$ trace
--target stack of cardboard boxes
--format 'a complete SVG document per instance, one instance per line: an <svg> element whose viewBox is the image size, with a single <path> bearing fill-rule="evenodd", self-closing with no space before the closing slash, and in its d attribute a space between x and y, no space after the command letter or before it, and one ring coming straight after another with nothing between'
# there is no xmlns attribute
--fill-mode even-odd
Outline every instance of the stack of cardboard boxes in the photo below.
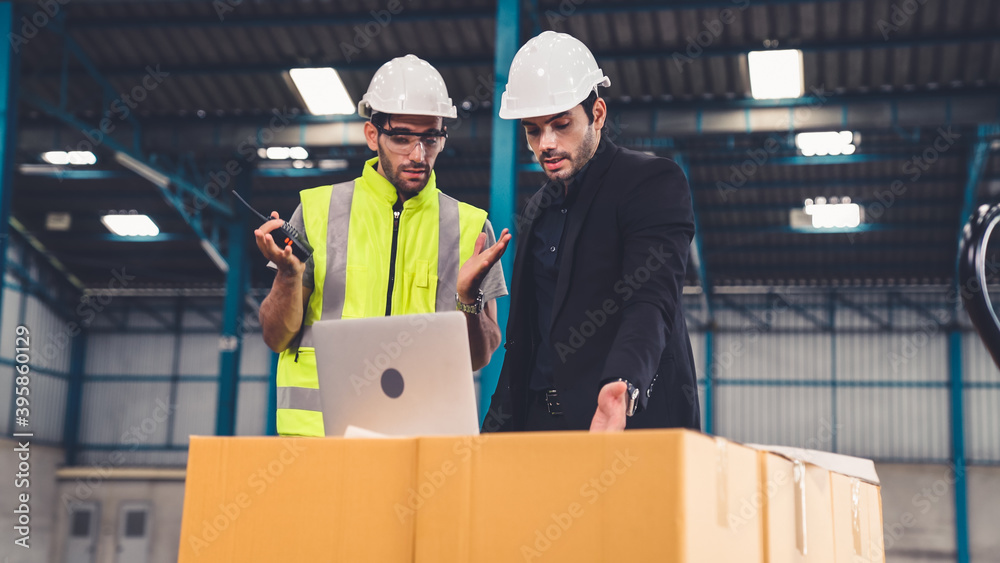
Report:
<svg viewBox="0 0 1000 563"><path fill-rule="evenodd" d="M754 448L687 430L664 430L601 434L569 432L396 439L191 438L179 561L341 561L418 562L511 561L830 562L883 561L881 509L877 477L870 461L803 450Z"/></svg>

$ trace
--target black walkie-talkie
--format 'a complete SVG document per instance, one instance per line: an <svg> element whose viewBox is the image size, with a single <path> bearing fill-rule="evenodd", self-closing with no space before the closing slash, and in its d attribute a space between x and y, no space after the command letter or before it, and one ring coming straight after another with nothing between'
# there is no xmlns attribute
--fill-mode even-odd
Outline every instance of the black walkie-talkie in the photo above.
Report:
<svg viewBox="0 0 1000 563"><path fill-rule="evenodd" d="M285 220L282 226L270 233L276 242L282 249L286 246L292 244L292 252L300 261L305 262L314 251L304 236L302 235ZM262 214L249 205L234 189L232 193L249 209L264 221L269 221L274 219Z"/></svg>

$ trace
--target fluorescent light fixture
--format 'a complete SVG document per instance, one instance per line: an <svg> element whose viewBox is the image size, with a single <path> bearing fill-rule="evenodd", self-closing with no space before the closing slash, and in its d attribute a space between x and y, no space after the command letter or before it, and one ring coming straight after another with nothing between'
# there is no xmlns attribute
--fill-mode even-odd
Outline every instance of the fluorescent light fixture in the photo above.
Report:
<svg viewBox="0 0 1000 563"><path fill-rule="evenodd" d="M851 131L830 131L826 132L815 132L799 133L795 135L795 143L804 156L849 155L856 151L856 147L853 143L854 136Z"/></svg>
<svg viewBox="0 0 1000 563"><path fill-rule="evenodd" d="M44 161L54 165L91 165L96 164L97 160L95 154L89 151L50 151L42 154L41 157Z"/></svg>
<svg viewBox="0 0 1000 563"><path fill-rule="evenodd" d="M167 188L170 184L170 180L168 176L154 169L145 163L138 160L123 152L115 152L115 159L118 163L146 179L152 183L162 188Z"/></svg>
<svg viewBox="0 0 1000 563"><path fill-rule="evenodd" d="M818 229L849 228L854 228L860 226L862 215L860 205L853 203L809 203L808 199L803 208L804 213L812 217L812 227Z"/></svg>
<svg viewBox="0 0 1000 563"><path fill-rule="evenodd" d="M130 237L157 236L160 232L157 226L147 215L141 214L110 214L102 216L101 221L110 231L119 236Z"/></svg>
<svg viewBox="0 0 1000 563"><path fill-rule="evenodd" d="M351 98L336 70L329 67L322 68L305 68L291 69L289 73L309 112L315 115L325 115L336 114L349 115L355 113L356 105Z"/></svg>
<svg viewBox="0 0 1000 563"><path fill-rule="evenodd" d="M67 212L49 212L46 216L45 226L46 230L53 231L68 231L71 226L71 215Z"/></svg>
<svg viewBox="0 0 1000 563"><path fill-rule="evenodd" d="M303 147L299 146L293 147L287 147L275 146L277 147L262 148L258 149L258 157L273 160L284 160L288 159L299 160L306 160L309 156L308 151Z"/></svg>
<svg viewBox="0 0 1000 563"><path fill-rule="evenodd" d="M799 98L804 92L803 66L802 51L792 49L786 50L753 51L748 54L748 62L752 96L756 99Z"/></svg>

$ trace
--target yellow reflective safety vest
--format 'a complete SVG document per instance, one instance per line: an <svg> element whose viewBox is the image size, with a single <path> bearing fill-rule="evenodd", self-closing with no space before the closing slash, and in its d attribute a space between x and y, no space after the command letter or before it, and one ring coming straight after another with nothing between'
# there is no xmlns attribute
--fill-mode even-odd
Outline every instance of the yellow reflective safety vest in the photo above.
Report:
<svg viewBox="0 0 1000 563"><path fill-rule="evenodd" d="M486 221L486 212L445 195L436 188L436 177L432 170L428 183L420 193L404 202L395 233L393 205L398 201L395 187L374 168L378 158L373 158L366 163L361 177L349 182L300 191L305 234L313 248L314 287L304 313L303 327L298 349L288 349L280 354L277 371L277 429L280 435L325 436L311 327L315 321L382 316L386 314L392 246L396 244L395 272L391 298L391 314L412 314L454 310L458 269L472 254L476 240Z"/></svg>

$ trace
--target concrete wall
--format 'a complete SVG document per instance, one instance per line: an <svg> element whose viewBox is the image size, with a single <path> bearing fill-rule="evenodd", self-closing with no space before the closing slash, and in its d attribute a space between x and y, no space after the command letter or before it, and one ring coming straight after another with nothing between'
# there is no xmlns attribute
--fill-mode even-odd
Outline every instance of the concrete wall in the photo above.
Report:
<svg viewBox="0 0 1000 563"><path fill-rule="evenodd" d="M0 478L3 494L0 500L0 555L4 563L44 563L56 561L54 547L57 495L54 487L56 470L64 461L63 449L29 444L29 468L28 487L15 488L15 476L18 472L19 454L14 451L18 443L8 439L0 439ZM17 546L13 543L20 535L15 532L17 501L20 493L29 494L29 550Z"/></svg>
<svg viewBox="0 0 1000 563"><path fill-rule="evenodd" d="M177 562L184 491L184 482L179 480L131 481L92 480L88 478L60 480L57 487L61 498L72 498L98 502L100 506L100 531L94 563L115 563L118 543L117 533L120 503L130 501L149 501L152 511L150 516L151 536L148 563L172 563ZM58 511L53 563L62 563L65 559L65 540L68 534L69 519L67 511Z"/></svg>
<svg viewBox="0 0 1000 563"><path fill-rule="evenodd" d="M950 467L938 465L878 464L877 469L882 483L883 517L887 563L939 562L956 560L955 545L954 472ZM1000 520L1000 467L987 467L977 466L968 469L968 487L971 559L973 563L1000 563L1000 535L997 531Z"/></svg>

